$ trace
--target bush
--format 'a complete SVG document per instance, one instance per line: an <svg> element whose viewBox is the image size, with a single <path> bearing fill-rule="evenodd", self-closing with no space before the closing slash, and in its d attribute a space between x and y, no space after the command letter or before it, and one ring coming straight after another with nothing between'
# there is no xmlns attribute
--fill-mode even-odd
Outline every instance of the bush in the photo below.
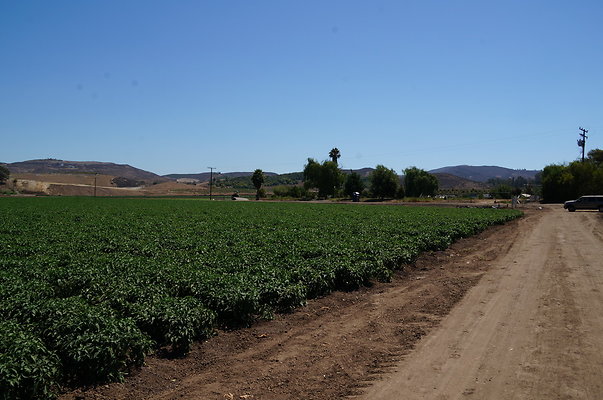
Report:
<svg viewBox="0 0 603 400"><path fill-rule="evenodd" d="M275 197L288 197L301 199L307 197L309 192L306 188L299 186L275 186L273 192Z"/></svg>

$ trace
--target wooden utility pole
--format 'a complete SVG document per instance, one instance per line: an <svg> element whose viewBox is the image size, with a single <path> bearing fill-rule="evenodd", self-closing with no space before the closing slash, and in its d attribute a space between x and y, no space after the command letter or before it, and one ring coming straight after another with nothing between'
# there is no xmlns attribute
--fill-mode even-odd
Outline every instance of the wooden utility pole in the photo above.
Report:
<svg viewBox="0 0 603 400"><path fill-rule="evenodd" d="M97 175L99 174L95 173L94 178L94 197L97 197Z"/></svg>
<svg viewBox="0 0 603 400"><path fill-rule="evenodd" d="M589 137L585 134L589 131L581 127L579 127L579 130L583 132L582 133L578 135L582 138L580 139L578 139L578 146L582 148L582 154L581 161L584 162L585 146L586 139Z"/></svg>
<svg viewBox="0 0 603 400"><path fill-rule="evenodd" d="M212 195L213 177L213 170L217 168L214 167L208 167L209 170L210 168L210 192L209 197L210 195L210 200L212 200Z"/></svg>

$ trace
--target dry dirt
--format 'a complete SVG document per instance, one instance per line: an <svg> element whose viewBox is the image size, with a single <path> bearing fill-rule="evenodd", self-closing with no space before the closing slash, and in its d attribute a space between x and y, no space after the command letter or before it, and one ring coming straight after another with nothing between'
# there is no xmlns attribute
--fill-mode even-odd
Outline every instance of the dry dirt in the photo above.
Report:
<svg viewBox="0 0 603 400"><path fill-rule="evenodd" d="M98 174L99 175L89 174L48 174L26 173L17 173L15 174L11 174L10 178L26 181L31 181L52 184L79 185L93 186L95 178L96 176L97 186L105 186L109 187L112 186L111 181L115 176Z"/></svg>
<svg viewBox="0 0 603 400"><path fill-rule="evenodd" d="M19 173L12 174L6 188L14 190L23 195L79 196L95 196L95 176L96 178L96 195L100 197L121 196L176 196L208 196L209 190L207 182L192 185L171 181L136 187L118 187L110 181L116 176L107 175L81 174L52 174ZM214 198L229 199L233 192L232 189L217 188L213 187ZM248 191L239 191L240 195L252 196L256 193L250 190Z"/></svg>
<svg viewBox="0 0 603 400"><path fill-rule="evenodd" d="M114 177L110 175L78 174L49 174L19 173L10 176L17 180L16 184L9 182L9 187L23 194L40 194L56 196L93 196L95 192L95 177L96 179L96 196L170 196L207 194L208 190L207 185L190 185L174 182L164 182L154 185L135 187L118 187L111 182Z"/></svg>
<svg viewBox="0 0 603 400"><path fill-rule="evenodd" d="M476 237L461 240L445 251L426 254L414 265L397 274L390 283L379 283L355 292L340 292L315 300L296 312L258 323L249 329L225 332L197 346L183 359L149 357L145 367L135 372L122 384L111 384L64 394L61 399L316 399L603 399L603 267L603 220L599 212L566 213L558 206L528 209L524 218L489 230Z"/></svg>

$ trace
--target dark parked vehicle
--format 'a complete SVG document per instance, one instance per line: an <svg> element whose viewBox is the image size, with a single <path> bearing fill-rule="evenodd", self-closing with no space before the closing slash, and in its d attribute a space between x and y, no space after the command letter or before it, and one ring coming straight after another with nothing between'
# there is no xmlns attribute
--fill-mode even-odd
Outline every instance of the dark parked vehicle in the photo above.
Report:
<svg viewBox="0 0 603 400"><path fill-rule="evenodd" d="M589 209L598 210L603 213L603 195L586 195L588 196L583 196L576 200L566 201L564 204L564 208L571 212L573 212L579 209Z"/></svg>

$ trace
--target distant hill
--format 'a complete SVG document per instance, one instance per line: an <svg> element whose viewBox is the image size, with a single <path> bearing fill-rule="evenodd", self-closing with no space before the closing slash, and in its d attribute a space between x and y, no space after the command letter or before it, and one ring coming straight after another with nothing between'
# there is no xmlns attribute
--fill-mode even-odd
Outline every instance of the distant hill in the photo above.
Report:
<svg viewBox="0 0 603 400"><path fill-rule="evenodd" d="M486 182L492 178L499 178L504 179L515 178L520 176L529 179L534 179L535 175L541 171L535 170L512 169L495 166L478 166L461 165L457 166L451 166L435 169L428 172L435 174L439 173L444 174L448 174L478 182Z"/></svg>
<svg viewBox="0 0 603 400"><path fill-rule="evenodd" d="M264 175L267 177L275 177L275 179L267 179L268 185L289 184L296 183L292 181L303 181L303 172L295 172L280 174L264 171ZM185 174L173 174L163 175L163 177L174 180L184 178L195 179L201 182L208 182L210 178L210 172L201 172L203 173ZM220 173L214 172L213 175L214 179L219 180L235 180L238 178L246 178L251 176L254 172L234 172ZM353 170L345 169L341 170L346 174L351 172L350 171L358 173L362 177L368 177L370 173L375 169L373 168L364 168ZM278 177L282 178L288 183L277 183Z"/></svg>
<svg viewBox="0 0 603 400"><path fill-rule="evenodd" d="M355 169L356 170L342 169L343 174L344 173L347 174L351 172L357 173L360 177L364 178L368 178L371 173L372 172L376 169L368 167L367 168Z"/></svg>
<svg viewBox="0 0 603 400"><path fill-rule="evenodd" d="M479 182L463 178L455 175L443 173L432 173L436 176L439 185L439 189L448 190L446 189L451 189L470 190L475 189L477 190L486 189L490 186L483 182Z"/></svg>
<svg viewBox="0 0 603 400"><path fill-rule="evenodd" d="M42 159L3 164L14 174L25 174L29 173L38 174L97 174L125 178L139 182L156 183L171 181L181 178L195 179L201 182L208 182L210 178L210 172L205 172L193 174L171 174L162 176L124 164L90 161L70 161L54 159ZM495 166L479 166L460 165L440 168L429 171L438 177L440 189L482 189L486 187L485 182L492 178L507 179L520 176L532 180L539 171L531 170L512 169ZM218 186L237 188L253 188L249 178L254 172L234 172L220 173L214 172L214 177ZM303 180L303 172L295 172L284 174L278 174L271 172L264 172L266 179L265 186L289 185L300 184ZM344 173L356 172L366 181L374 168L363 168L354 170L342 169Z"/></svg>
<svg viewBox="0 0 603 400"><path fill-rule="evenodd" d="M125 178L137 181L152 182L163 182L168 180L151 172L136 168L126 164L118 164L106 162L84 161L71 161L52 159L39 159L5 164L11 173L57 174L99 174Z"/></svg>
<svg viewBox="0 0 603 400"><path fill-rule="evenodd" d="M174 180L184 178L195 179L201 182L207 182L210 180L211 172L201 172L203 173L183 174L173 174L163 175L164 178L172 179ZM249 177L254 173L252 172L230 172L224 173L214 172L212 176L216 179ZM264 176L274 176L278 174L269 172L264 172Z"/></svg>

